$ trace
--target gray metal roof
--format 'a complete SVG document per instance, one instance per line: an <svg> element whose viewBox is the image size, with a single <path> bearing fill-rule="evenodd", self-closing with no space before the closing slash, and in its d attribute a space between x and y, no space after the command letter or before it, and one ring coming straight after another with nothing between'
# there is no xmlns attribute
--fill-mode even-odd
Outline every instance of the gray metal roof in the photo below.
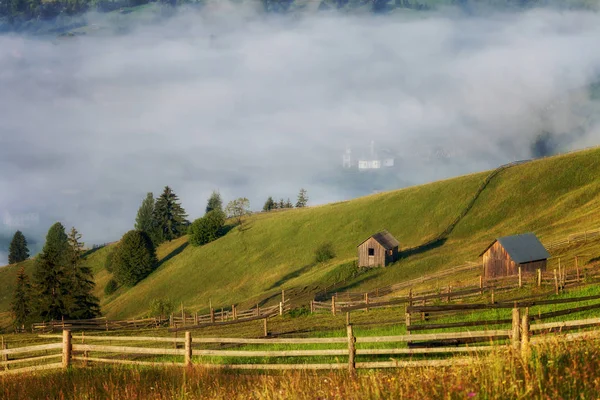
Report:
<svg viewBox="0 0 600 400"><path fill-rule="evenodd" d="M524 234L508 236L498 238L497 240L507 252L513 261L519 264L550 258L550 255L534 233L526 233ZM492 246L496 242L494 241L484 252Z"/></svg>
<svg viewBox="0 0 600 400"><path fill-rule="evenodd" d="M387 250L390 250L394 248L399 246L399 243L396 238L391 235L386 229L373 235L362 242L359 246L367 240L372 237L374 239L380 244Z"/></svg>

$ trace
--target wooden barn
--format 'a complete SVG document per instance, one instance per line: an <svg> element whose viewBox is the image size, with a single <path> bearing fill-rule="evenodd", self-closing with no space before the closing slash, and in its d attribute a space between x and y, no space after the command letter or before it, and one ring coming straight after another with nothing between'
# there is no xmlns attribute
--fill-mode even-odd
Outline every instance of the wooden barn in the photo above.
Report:
<svg viewBox="0 0 600 400"><path fill-rule="evenodd" d="M358 248L359 267L368 267L385 266L397 260L399 252L399 243L389 232L384 230L371 236L357 246Z"/></svg>
<svg viewBox="0 0 600 400"><path fill-rule="evenodd" d="M522 273L531 272L535 272L538 268L545 272L547 260L551 256L536 236L532 232L523 234L503 237L497 239L487 247L487 249L479 255L483 257L483 277L488 278L515 275L517 274L520 266Z"/></svg>

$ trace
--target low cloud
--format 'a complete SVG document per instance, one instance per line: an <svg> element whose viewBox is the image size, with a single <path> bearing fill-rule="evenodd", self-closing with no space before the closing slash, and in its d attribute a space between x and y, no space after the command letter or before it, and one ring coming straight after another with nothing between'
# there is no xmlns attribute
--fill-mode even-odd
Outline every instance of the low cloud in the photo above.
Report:
<svg viewBox="0 0 600 400"><path fill-rule="evenodd" d="M268 195L293 199L301 186L307 188L312 205L486 169L514 160L598 144L597 104L584 89L599 76L600 54L595 50L600 39L600 16L593 13L540 9L521 13L491 14L481 17L429 13L426 17L317 15L298 18L261 16L252 10L208 8L203 11L186 11L158 23L133 25L127 34L117 34L115 25L103 16L88 16L99 28L97 34L63 39L0 35L0 216L4 216L0 230L8 235L21 226L25 233L40 240L53 221L79 228L88 244L115 240L133 226L136 210L148 190L158 194L166 184L174 188L192 219L201 215L211 190L218 189L226 200L245 195L258 210ZM396 167L384 184L372 185L362 176L341 172L341 155L349 145L356 155L368 154L371 141L395 155Z"/></svg>

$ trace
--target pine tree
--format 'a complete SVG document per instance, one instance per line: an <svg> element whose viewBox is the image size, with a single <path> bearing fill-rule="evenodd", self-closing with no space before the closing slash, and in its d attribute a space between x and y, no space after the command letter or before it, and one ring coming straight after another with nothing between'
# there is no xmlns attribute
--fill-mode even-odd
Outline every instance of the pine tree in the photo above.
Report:
<svg viewBox="0 0 600 400"><path fill-rule="evenodd" d="M285 204L285 208L293 208L293 205L290 199L288 198Z"/></svg>
<svg viewBox="0 0 600 400"><path fill-rule="evenodd" d="M90 268L84 265L82 258L84 244L80 242L81 234L73 227L68 236L69 249L68 254L67 274L69 289L68 316L72 319L86 319L93 318L100 315L99 299L92 294L95 287L95 283L93 279L93 274Z"/></svg>
<svg viewBox="0 0 600 400"><path fill-rule="evenodd" d="M13 264L21 262L27 260L29 257L29 252L27 244L27 240L21 231L17 231L14 235L9 248L9 253L8 260L9 264Z"/></svg>
<svg viewBox="0 0 600 400"><path fill-rule="evenodd" d="M269 196L265 203L263 207L263 211L271 211L271 210L276 208L276 204L271 196Z"/></svg>
<svg viewBox="0 0 600 400"><path fill-rule="evenodd" d="M177 195L167 185L163 192L156 202L154 210L154 218L157 224L160 235L163 240L170 241L180 236L188 224L186 212L181 206Z"/></svg>
<svg viewBox="0 0 600 400"><path fill-rule="evenodd" d="M155 200L152 192L148 192L139 209L136 217L135 228L137 230L146 232L150 237L155 245L159 244L161 236L157 226L154 213L155 207Z"/></svg>
<svg viewBox="0 0 600 400"><path fill-rule="evenodd" d="M57 222L50 228L46 237L46 242L41 253L36 262L36 267L34 275L38 314L44 320L58 319L67 314L68 293L69 287L68 282L68 278L65 267L68 263L69 246L67 236L64 228L62 224Z"/></svg>
<svg viewBox="0 0 600 400"><path fill-rule="evenodd" d="M11 310L14 320L14 325L18 328L24 327L28 322L32 312L31 305L31 287L28 277L22 265L17 274L17 279L16 286L11 304Z"/></svg>
<svg viewBox="0 0 600 400"><path fill-rule="evenodd" d="M302 207L306 207L308 202L308 200L307 191L303 188L301 188L297 199L296 207L300 208Z"/></svg>
<svg viewBox="0 0 600 400"><path fill-rule="evenodd" d="M133 286L151 273L156 268L157 262L154 245L149 237L145 232L132 230L126 233L121 240L119 245L113 254L112 265L115 280L122 285Z"/></svg>
<svg viewBox="0 0 600 400"><path fill-rule="evenodd" d="M222 200L219 192L217 191L213 191L207 203L205 213L209 213L209 212L214 210L223 211Z"/></svg>
<svg viewBox="0 0 600 400"><path fill-rule="evenodd" d="M278 204L278 208L280 209L284 209L285 207L285 202L283 198L281 198Z"/></svg>

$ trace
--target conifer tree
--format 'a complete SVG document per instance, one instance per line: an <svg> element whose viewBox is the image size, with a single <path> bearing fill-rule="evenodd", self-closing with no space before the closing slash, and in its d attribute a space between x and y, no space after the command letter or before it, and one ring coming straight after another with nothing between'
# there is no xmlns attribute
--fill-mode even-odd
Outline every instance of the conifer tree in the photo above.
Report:
<svg viewBox="0 0 600 400"><path fill-rule="evenodd" d="M155 205L154 197L152 192L148 192L139 209L136 217L135 228L137 230L146 232L150 237L155 245L159 244L161 235L158 231L157 222L154 215Z"/></svg>
<svg viewBox="0 0 600 400"><path fill-rule="evenodd" d="M296 207L300 208L302 207L306 207L308 202L308 200L307 191L303 188L301 188L297 199Z"/></svg>
<svg viewBox="0 0 600 400"><path fill-rule="evenodd" d="M67 265L67 260L69 249L68 239L63 225L57 222L50 228L46 237L46 241L42 251L36 262L34 275L37 305L37 311L43 320L59 319L63 316L67 314L67 308L69 285L65 265Z"/></svg>
<svg viewBox="0 0 600 400"><path fill-rule="evenodd" d="M80 242L81 234L73 227L68 236L68 241L69 247L67 259L67 282L69 289L68 316L72 319L86 319L93 318L100 315L99 299L92 294L95 284L92 271L89 267L85 265L82 259L83 249L84 243Z"/></svg>
<svg viewBox="0 0 600 400"><path fill-rule="evenodd" d="M222 200L219 192L217 191L213 191L209 199L208 200L206 208L205 213L210 213L208 212L216 210L219 211L223 211Z"/></svg>
<svg viewBox="0 0 600 400"><path fill-rule="evenodd" d="M288 198L285 204L285 208L293 208L293 205L290 199Z"/></svg>
<svg viewBox="0 0 600 400"><path fill-rule="evenodd" d="M276 204L271 196L269 196L265 203L263 207L263 211L271 211L271 210L276 208Z"/></svg>
<svg viewBox="0 0 600 400"><path fill-rule="evenodd" d="M29 257L29 252L26 238L21 231L17 231L14 235L9 248L9 253L8 260L9 264L13 264L21 262L27 260Z"/></svg>
<svg viewBox="0 0 600 400"><path fill-rule="evenodd" d="M132 230L126 233L121 240L113 255L112 262L112 267L115 280L120 284L128 286L133 286L152 272L156 268L157 260L154 246L150 238L145 232Z"/></svg>
<svg viewBox="0 0 600 400"><path fill-rule="evenodd" d="M281 198L278 204L278 208L282 209L286 208L285 206L285 202L283 198Z"/></svg>
<svg viewBox="0 0 600 400"><path fill-rule="evenodd" d="M14 325L18 328L23 328L29 321L32 311L31 285L30 284L29 279L22 265L17 274L17 281L11 304L11 310L14 320Z"/></svg>
<svg viewBox="0 0 600 400"><path fill-rule="evenodd" d="M157 224L160 235L163 240L170 241L180 236L183 232L188 223L185 211L180 204L177 196L170 187L166 186L163 192L156 202L154 210L154 218Z"/></svg>

